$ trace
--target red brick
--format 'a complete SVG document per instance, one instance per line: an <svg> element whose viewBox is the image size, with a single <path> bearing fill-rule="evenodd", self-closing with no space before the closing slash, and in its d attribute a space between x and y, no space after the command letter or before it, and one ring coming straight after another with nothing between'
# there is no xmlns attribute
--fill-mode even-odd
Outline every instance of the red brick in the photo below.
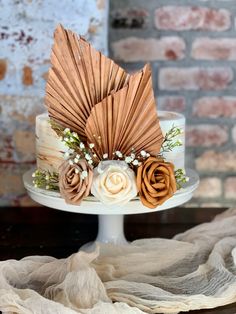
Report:
<svg viewBox="0 0 236 314"><path fill-rule="evenodd" d="M13 138L15 149L15 153L18 159L22 162L31 162L35 161L35 133L30 131L19 130L15 130L13 134Z"/></svg>
<svg viewBox="0 0 236 314"><path fill-rule="evenodd" d="M225 197L228 199L236 199L236 177L230 177L226 179L224 185Z"/></svg>
<svg viewBox="0 0 236 314"><path fill-rule="evenodd" d="M232 130L232 137L235 144L236 144L236 126L234 126Z"/></svg>
<svg viewBox="0 0 236 314"><path fill-rule="evenodd" d="M205 7L189 6L163 6L165 7L158 8L155 12L155 24L157 29L170 30L180 31L185 30L201 30L220 31L224 31L230 28L231 24L231 15L229 11L224 9L218 9L220 10Z"/></svg>
<svg viewBox="0 0 236 314"><path fill-rule="evenodd" d="M204 97L195 101L193 105L193 116L214 118L221 117L235 118L236 116L236 97Z"/></svg>
<svg viewBox="0 0 236 314"><path fill-rule="evenodd" d="M112 47L115 59L120 60L127 62L147 61L164 60L175 60L182 59L185 54L185 43L182 38L176 37L164 37L160 39L150 38L142 39L144 38L131 37L127 37L129 38L122 39L113 43Z"/></svg>
<svg viewBox="0 0 236 314"><path fill-rule="evenodd" d="M5 179L4 180L0 180L0 198L2 197L10 199L12 199L18 196L25 194L25 190L22 179L22 176L25 171L30 168L29 165L11 164L1 164L0 162L0 177Z"/></svg>
<svg viewBox="0 0 236 314"><path fill-rule="evenodd" d="M5 76L7 69L7 65L6 60L2 59L0 59L0 80L3 80Z"/></svg>
<svg viewBox="0 0 236 314"><path fill-rule="evenodd" d="M206 151L197 158L196 159L195 164L196 162L196 169L201 172L209 171L212 172L235 172L236 170L236 149L235 151L231 151L217 152L213 150L208 150L210 151Z"/></svg>
<svg viewBox="0 0 236 314"><path fill-rule="evenodd" d="M185 110L186 104L185 98L181 96L168 96L164 97L158 97L157 100L158 109L171 111L182 112Z"/></svg>
<svg viewBox="0 0 236 314"><path fill-rule="evenodd" d="M221 146L221 145L226 143L228 139L228 133L226 128L221 126L215 125L194 125L192 126L188 126L186 132L186 142L187 146L200 147Z"/></svg>
<svg viewBox="0 0 236 314"><path fill-rule="evenodd" d="M200 180L200 182L199 186L195 192L194 195L195 198L211 198L220 197L222 193L222 190L221 181L219 178L215 177L207 177L209 178L204 178Z"/></svg>
<svg viewBox="0 0 236 314"><path fill-rule="evenodd" d="M129 28L134 29L145 28L147 25L149 16L149 12L147 10L140 8L126 8L122 9L119 9L111 12L110 15L110 21L113 28L120 28L118 29Z"/></svg>
<svg viewBox="0 0 236 314"><path fill-rule="evenodd" d="M11 134L6 134L3 132L1 132L0 141L0 162L7 162L12 161L14 157L13 140Z"/></svg>
<svg viewBox="0 0 236 314"><path fill-rule="evenodd" d="M193 43L192 52L192 56L194 59L209 60L236 60L236 39L232 38L226 38L222 39L218 38L217 39L207 38L197 38Z"/></svg>
<svg viewBox="0 0 236 314"><path fill-rule="evenodd" d="M22 79L22 83L27 86L32 85L33 83L32 68L28 66L24 66L23 71Z"/></svg>
<svg viewBox="0 0 236 314"><path fill-rule="evenodd" d="M226 67L204 68L200 68L196 67L192 68L179 68L172 67L168 68L164 68L160 69L159 74L159 88L163 90L220 90L224 89L232 82L233 78L233 72L231 68Z"/></svg>

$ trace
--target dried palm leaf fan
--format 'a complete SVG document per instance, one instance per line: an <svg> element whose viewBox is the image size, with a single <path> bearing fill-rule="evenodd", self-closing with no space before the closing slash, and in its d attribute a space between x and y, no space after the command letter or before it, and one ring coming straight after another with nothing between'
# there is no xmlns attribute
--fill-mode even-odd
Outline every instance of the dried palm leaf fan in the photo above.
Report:
<svg viewBox="0 0 236 314"><path fill-rule="evenodd" d="M151 73L150 65L146 65L143 70L130 76L128 84L118 91L113 92L99 103L94 106L88 119L86 125L86 135L89 142L95 143L96 151L99 158L102 158L103 154L108 153L109 159L113 159L113 152L120 151L126 155L130 154L132 148L137 152L144 150L152 154L156 155L160 152L160 148L163 141L163 136L160 128L152 86Z"/></svg>
<svg viewBox="0 0 236 314"><path fill-rule="evenodd" d="M129 75L120 67L111 60L97 51L85 40L69 30L65 30L60 24L56 30L54 36L54 44L52 49L51 60L52 67L50 68L46 88L46 94L45 101L50 117L63 126L68 127L79 134L82 139L85 139L85 125L93 106L109 95L112 91L116 91L123 87L129 81Z"/></svg>

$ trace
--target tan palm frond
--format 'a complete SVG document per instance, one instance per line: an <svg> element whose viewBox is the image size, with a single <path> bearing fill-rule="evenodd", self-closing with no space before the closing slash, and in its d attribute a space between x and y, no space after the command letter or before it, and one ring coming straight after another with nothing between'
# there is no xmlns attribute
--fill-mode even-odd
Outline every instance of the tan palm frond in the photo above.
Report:
<svg viewBox="0 0 236 314"><path fill-rule="evenodd" d="M50 117L60 124L78 133L81 137L85 139L85 125L92 109L95 105L100 102L113 91L117 91L127 84L130 76L125 71L111 60L97 51L84 39L78 36L70 30L66 30L59 24L54 34L54 44L52 49L51 60L52 67L49 72L46 88L46 92L45 101Z"/></svg>
<svg viewBox="0 0 236 314"><path fill-rule="evenodd" d="M104 153L108 153L108 158L113 159L113 152L120 151L126 155L130 154L132 148L137 152L144 150L151 154L156 155L160 152L160 148L163 141L163 136L160 128L152 86L150 65L146 65L143 70L130 76L128 84L118 91L113 92L99 103L94 106L88 119L86 125L86 134L88 141L95 144L97 154L101 159Z"/></svg>

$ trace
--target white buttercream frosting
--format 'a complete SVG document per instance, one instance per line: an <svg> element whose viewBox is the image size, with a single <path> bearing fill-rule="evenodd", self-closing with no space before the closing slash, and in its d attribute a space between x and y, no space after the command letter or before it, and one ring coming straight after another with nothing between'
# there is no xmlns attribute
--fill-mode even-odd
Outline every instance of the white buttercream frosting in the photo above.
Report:
<svg viewBox="0 0 236 314"><path fill-rule="evenodd" d="M182 146L178 146L174 148L171 152L167 152L163 153L164 158L165 156L166 161L170 161L171 162L175 165L175 169L180 169L178 168L184 169L185 167L185 117L181 114L175 112L163 111L158 111L158 116L160 121L160 125L164 136L173 126L180 128L183 132L173 139L182 141Z"/></svg>

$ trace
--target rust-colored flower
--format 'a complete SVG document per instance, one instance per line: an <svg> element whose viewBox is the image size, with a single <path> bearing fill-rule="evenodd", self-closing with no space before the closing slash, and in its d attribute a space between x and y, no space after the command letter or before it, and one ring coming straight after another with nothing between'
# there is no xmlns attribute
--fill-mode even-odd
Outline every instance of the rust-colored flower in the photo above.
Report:
<svg viewBox="0 0 236 314"><path fill-rule="evenodd" d="M91 188L93 176L93 171L91 167L87 162L87 161L83 159L78 161L77 163L73 163L69 161L65 161L60 165L59 170L59 185L61 196L65 199L66 203L77 205L79 205L83 199L89 195Z"/></svg>
<svg viewBox="0 0 236 314"><path fill-rule="evenodd" d="M166 162L162 159L159 159L155 157L150 157L144 161L142 165L138 167L137 174L137 186L142 204L150 208L154 208L163 203L168 199L175 193L176 189L176 181L174 173L174 166L172 163Z"/></svg>

